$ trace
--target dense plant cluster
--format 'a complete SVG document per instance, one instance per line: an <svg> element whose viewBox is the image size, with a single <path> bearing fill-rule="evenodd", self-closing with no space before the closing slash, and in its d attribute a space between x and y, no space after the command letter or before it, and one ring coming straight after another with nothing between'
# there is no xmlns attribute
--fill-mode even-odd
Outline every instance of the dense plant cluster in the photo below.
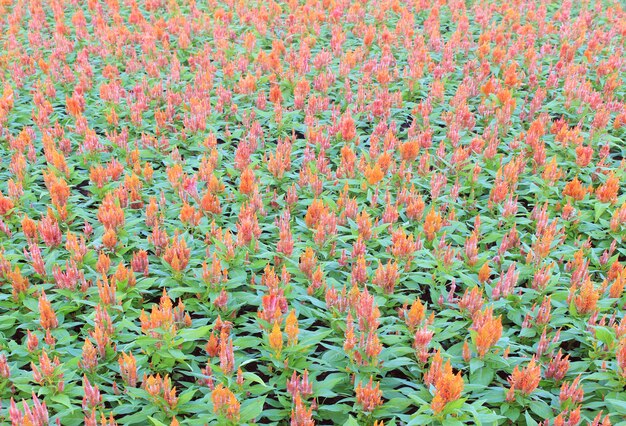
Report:
<svg viewBox="0 0 626 426"><path fill-rule="evenodd" d="M0 422L13 425L242 424L447 425L626 425L626 268L626 160L625 48L626 12L620 1L304 0L1 0L0 9Z"/></svg>

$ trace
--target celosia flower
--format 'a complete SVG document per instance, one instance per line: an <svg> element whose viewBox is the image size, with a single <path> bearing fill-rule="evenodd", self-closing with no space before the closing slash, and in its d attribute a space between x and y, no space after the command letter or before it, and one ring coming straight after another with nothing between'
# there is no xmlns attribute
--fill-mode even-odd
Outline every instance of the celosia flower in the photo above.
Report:
<svg viewBox="0 0 626 426"><path fill-rule="evenodd" d="M484 311L475 313L473 317L473 325L472 327L476 332L474 341L479 357L483 358L492 346L493 346L498 342L502 334L502 326L501 317L493 317L493 308L488 308Z"/></svg>
<svg viewBox="0 0 626 426"><path fill-rule="evenodd" d="M312 418L312 408L308 408L305 406L299 393L296 393L294 400L294 406L291 412L291 419L290 426L314 426L315 424Z"/></svg>
<svg viewBox="0 0 626 426"><path fill-rule="evenodd" d="M420 299L418 297L412 304L410 309L405 312L405 321L407 325L411 330L417 327L422 321L425 317L425 308Z"/></svg>
<svg viewBox="0 0 626 426"><path fill-rule="evenodd" d="M48 300L44 291L42 291L39 299L39 303L40 323L42 327L47 330L58 327L58 321L54 310L51 304Z"/></svg>
<svg viewBox="0 0 626 426"><path fill-rule="evenodd" d="M285 331L288 337L288 345L293 345L297 344L298 340L298 336L299 330L297 317L293 309L288 316L286 320Z"/></svg>
<svg viewBox="0 0 626 426"><path fill-rule="evenodd" d="M279 357L283 347L283 336L278 322L275 322L273 326L272 330L269 336L269 343L270 347L275 353L277 357Z"/></svg>
<svg viewBox="0 0 626 426"><path fill-rule="evenodd" d="M123 351L118 360L120 368L120 373L126 385L131 387L135 387L137 383L137 371L136 360L132 353L127 354Z"/></svg>
<svg viewBox="0 0 626 426"><path fill-rule="evenodd" d="M431 403L431 407L435 414L440 413L445 408L447 404L460 398L464 385L463 379L460 372L453 374L451 365L449 361L447 361L440 375L434 384L436 390L435 395Z"/></svg>
<svg viewBox="0 0 626 426"><path fill-rule="evenodd" d="M593 284L588 276L581 289L579 295L575 299L575 303L578 313L583 314L587 314L593 312L596 308L597 303L599 299L600 295L598 291L594 289Z"/></svg>
<svg viewBox="0 0 626 426"><path fill-rule="evenodd" d="M211 394L211 398L213 403L213 409L215 413L231 421L235 422L239 419L240 409L240 403L232 392L221 384L220 384L215 387Z"/></svg>
<svg viewBox="0 0 626 426"><path fill-rule="evenodd" d="M179 400L176 395L176 387L171 387L171 381L168 375L161 377L159 373L156 376L152 375L148 376L144 375L142 386L155 401L163 401L169 409L175 409Z"/></svg>
<svg viewBox="0 0 626 426"><path fill-rule="evenodd" d="M598 200L605 203L614 203L617 199L617 197L620 187L619 177L615 175L615 172L610 172L609 176L604 184L597 188L596 193Z"/></svg>
<svg viewBox="0 0 626 426"><path fill-rule="evenodd" d="M168 246L165 251L163 258L172 268L176 272L180 272L186 269L190 256L191 250L188 248L185 240L179 237L178 233L175 233L173 240Z"/></svg>
<svg viewBox="0 0 626 426"><path fill-rule="evenodd" d="M512 374L508 379L510 386L506 399L508 401L513 401L515 398L515 392L516 390L525 395L529 395L538 387L541 377L540 365L536 363L534 356L529 363L522 369L516 366Z"/></svg>
<svg viewBox="0 0 626 426"><path fill-rule="evenodd" d="M383 404L382 397L382 391L380 391L380 383L376 383L376 386L373 386L373 377L370 377L369 381L364 387L360 382L357 386L355 391L356 393L356 401L362 408L363 412L370 413Z"/></svg>
<svg viewBox="0 0 626 426"><path fill-rule="evenodd" d="M87 338L83 346L82 351L82 355L81 360L78 364L85 370L91 372L95 370L98 365L98 354L96 349L91 342L91 340Z"/></svg>

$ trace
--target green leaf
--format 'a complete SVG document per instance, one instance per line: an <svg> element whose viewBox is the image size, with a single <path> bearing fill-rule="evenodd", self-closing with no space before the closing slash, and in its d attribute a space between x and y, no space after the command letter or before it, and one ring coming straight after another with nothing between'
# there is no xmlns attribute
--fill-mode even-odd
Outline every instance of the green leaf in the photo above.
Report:
<svg viewBox="0 0 626 426"><path fill-rule="evenodd" d="M50 400L54 401L67 407L68 408L72 408L71 400L70 399L68 395L64 394L56 394L58 395L54 395L50 396Z"/></svg>
<svg viewBox="0 0 626 426"><path fill-rule="evenodd" d="M595 214L594 218L594 222L598 222L599 219L602 215L607 209L609 205L609 204L597 202L595 203L594 204L594 210Z"/></svg>
<svg viewBox="0 0 626 426"><path fill-rule="evenodd" d="M595 328L595 335L598 340L610 347L615 341L615 335L611 328L599 326Z"/></svg>
<svg viewBox="0 0 626 426"><path fill-rule="evenodd" d="M484 366L484 362L483 360L479 358L473 357L470 361L470 373L472 373L481 368Z"/></svg>
<svg viewBox="0 0 626 426"><path fill-rule="evenodd" d="M360 426L356 419L351 415L350 414L347 420L343 425L344 426Z"/></svg>
<svg viewBox="0 0 626 426"><path fill-rule="evenodd" d="M529 426L537 426L538 424L532 417L528 411L525 411L524 416L525 414L526 425Z"/></svg>
<svg viewBox="0 0 626 426"><path fill-rule="evenodd" d="M626 415L626 400L610 399L606 399L605 402L611 410L609 411L617 413L621 415Z"/></svg>
<svg viewBox="0 0 626 426"><path fill-rule="evenodd" d="M537 414L540 418L545 419L552 418L553 414L552 410L548 404L540 400L536 400L530 403L530 408L533 413Z"/></svg>
<svg viewBox="0 0 626 426"><path fill-rule="evenodd" d="M256 398L247 400L242 403L240 413L240 419L242 423L248 422L256 418L263 412L263 408L265 403L266 396L261 396Z"/></svg>
<svg viewBox="0 0 626 426"><path fill-rule="evenodd" d="M487 386L491 383L495 375L494 370L487 366L484 366L470 374L470 383L474 384L478 384L482 385Z"/></svg>
<svg viewBox="0 0 626 426"><path fill-rule="evenodd" d="M464 423L452 417L447 417L449 418L444 419L442 423L443 426L462 426L465 424Z"/></svg>

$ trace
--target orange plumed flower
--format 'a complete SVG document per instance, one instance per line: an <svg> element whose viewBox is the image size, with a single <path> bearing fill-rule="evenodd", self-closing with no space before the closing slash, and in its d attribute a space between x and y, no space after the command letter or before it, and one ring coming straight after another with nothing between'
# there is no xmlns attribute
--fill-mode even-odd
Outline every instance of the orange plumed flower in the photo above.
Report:
<svg viewBox="0 0 626 426"><path fill-rule="evenodd" d="M120 206L119 199L114 198L114 196L109 192L105 197L98 211L97 215L98 219L106 229L116 229L122 226L125 222L124 211Z"/></svg>
<svg viewBox="0 0 626 426"><path fill-rule="evenodd" d="M447 404L460 398L464 386L464 382L460 372L453 374L451 365L449 361L447 361L443 368L443 372L435 383L436 393L431 403L431 407L436 415L444 409Z"/></svg>
<svg viewBox="0 0 626 426"><path fill-rule="evenodd" d="M120 373L124 382L128 386L135 387L137 383L137 369L136 360L132 353L127 354L123 351L118 360L120 368Z"/></svg>
<svg viewBox="0 0 626 426"><path fill-rule="evenodd" d="M462 355L465 362L469 362L470 361L472 356L470 348L468 343L467 340L464 343L462 351Z"/></svg>
<svg viewBox="0 0 626 426"><path fill-rule="evenodd" d="M479 282L482 283L486 282L489 278L491 273L491 270L489 266L489 262L485 262L480 269L478 275Z"/></svg>
<svg viewBox="0 0 626 426"><path fill-rule="evenodd" d="M620 188L620 184L619 179L613 172L611 172L605 183L599 187L596 191L596 195L599 201L606 203L613 203L617 200L617 196Z"/></svg>
<svg viewBox="0 0 626 426"><path fill-rule="evenodd" d="M618 366L619 372L622 378L626 379L626 338L622 338L617 348L616 353L616 358Z"/></svg>
<svg viewBox="0 0 626 426"><path fill-rule="evenodd" d="M316 198L312 202L308 208L305 217L305 222L308 228L313 228L317 227L323 216L329 212L327 208L322 200Z"/></svg>
<svg viewBox="0 0 626 426"><path fill-rule="evenodd" d="M501 316L494 318L492 308L487 308L485 311L476 313L473 319L474 323L473 327L476 331L475 344L479 357L483 358L492 346L493 347L498 341L502 334L502 327Z"/></svg>
<svg viewBox="0 0 626 426"><path fill-rule="evenodd" d="M109 272L110 266L111 263L110 258L107 254L101 251L98 256L98 259L96 265L96 269L99 273L104 275L105 274Z"/></svg>
<svg viewBox="0 0 626 426"><path fill-rule="evenodd" d="M303 404L300 392L297 392L294 398L294 406L291 412L291 426L313 426L316 424L312 418L312 408L308 408Z"/></svg>
<svg viewBox="0 0 626 426"><path fill-rule="evenodd" d="M425 308L420 299L418 298L412 303L411 307L406 314L405 319L407 326L412 330L414 329L422 322L425 317Z"/></svg>
<svg viewBox="0 0 626 426"><path fill-rule="evenodd" d="M426 235L428 241L432 241L434 238L436 233L442 228L443 222L441 215L432 208L431 209L425 219L424 227L424 231Z"/></svg>
<svg viewBox="0 0 626 426"><path fill-rule="evenodd" d="M315 253L311 247L307 247L300 257L299 262L299 267L300 271L304 273L309 279L313 276L314 270L317 264L317 259Z"/></svg>
<svg viewBox="0 0 626 426"><path fill-rule="evenodd" d="M13 202L9 197L5 197L0 190L0 216L6 216L11 212L14 207L14 203Z"/></svg>
<svg viewBox="0 0 626 426"><path fill-rule="evenodd" d="M98 365L98 355L97 350L92 344L90 339L87 338L82 348L82 352L81 361L79 361L79 366L83 369L87 371L93 372Z"/></svg>
<svg viewBox="0 0 626 426"><path fill-rule="evenodd" d="M569 196L578 201L583 200L588 190L584 187L582 185L577 177L571 181L566 184L563 190L563 195Z"/></svg>
<svg viewBox="0 0 626 426"><path fill-rule="evenodd" d="M37 234L37 223L26 215L22 217L21 223L22 229L25 236L28 241L32 241L36 238Z"/></svg>
<svg viewBox="0 0 626 426"><path fill-rule="evenodd" d="M598 291L594 287L589 277L588 276L586 280L580 290L579 295L575 298L575 302L578 313L583 314L587 314L593 312L596 308L597 303L600 295Z"/></svg>
<svg viewBox="0 0 626 426"><path fill-rule="evenodd" d="M8 272L6 275L7 280L11 283L12 287L12 295L14 300L17 300L19 294L26 292L29 286L29 282L27 278L22 275L20 268L17 265L13 270Z"/></svg>
<svg viewBox="0 0 626 426"><path fill-rule="evenodd" d="M293 345L297 344L298 340L298 335L299 331L298 322L295 310L292 310L288 316L286 320L285 331L288 337L288 345Z"/></svg>
<svg viewBox="0 0 626 426"><path fill-rule="evenodd" d="M617 277L611 286L609 290L609 294L611 298L620 298L623 293L626 282L626 273L621 272L617 276Z"/></svg>
<svg viewBox="0 0 626 426"><path fill-rule="evenodd" d="M370 379L367 385L363 386L359 383L356 389L356 398L357 404L362 405L363 412L370 413L379 406L382 405L382 391L380 391L380 383L376 383L375 388L373 385L373 377L370 375Z"/></svg>
<svg viewBox="0 0 626 426"><path fill-rule="evenodd" d="M204 195L201 200L201 207L203 212L208 213L219 215L222 210L220 201L217 195L214 194L209 191L207 191Z"/></svg>
<svg viewBox="0 0 626 426"><path fill-rule="evenodd" d="M539 364L536 364L535 358L533 357L528 365L521 370L517 365L508 380L511 386L507 394L506 400L510 402L515 399L515 389L525 395L529 395L538 387L541 377L541 368Z"/></svg>
<svg viewBox="0 0 626 426"><path fill-rule="evenodd" d="M166 249L163 258L170 265L174 271L179 272L183 271L187 266L190 256L190 250L187 246L186 241L178 236L176 232L173 240L170 245Z"/></svg>
<svg viewBox="0 0 626 426"><path fill-rule="evenodd" d="M171 380L167 374L163 378L158 374L155 376L144 376L142 387L154 398L158 398L164 400L167 405L170 409L174 409L177 405L178 399L176 396L176 387L171 387Z"/></svg>
<svg viewBox="0 0 626 426"><path fill-rule="evenodd" d="M563 173L558 166L556 157L553 157L551 161L545 164L545 167L542 176L543 180L550 184L550 185L554 185L556 181L562 177Z"/></svg>
<svg viewBox="0 0 626 426"><path fill-rule="evenodd" d="M344 141L350 141L356 137L356 128L354 120L351 115L349 111L341 117L340 122L340 130L341 136Z"/></svg>
<svg viewBox="0 0 626 426"><path fill-rule="evenodd" d="M269 342L270 346L275 352L277 357L279 356L281 351L283 347L283 336L278 322L274 322L274 325L270 334L269 338Z"/></svg>
<svg viewBox="0 0 626 426"><path fill-rule="evenodd" d="M58 321L56 317L55 313L51 305L46 296L43 290L39 298L40 324L45 330L49 330L58 326Z"/></svg>
<svg viewBox="0 0 626 426"><path fill-rule="evenodd" d="M117 234L115 230L111 228L106 230L102 238L102 244L109 250L113 250L117 244Z"/></svg>
<svg viewBox="0 0 626 426"><path fill-rule="evenodd" d="M194 226L198 225L202 217L202 213L198 211L192 206L186 202L184 202L179 215L181 222L186 225Z"/></svg>
<svg viewBox="0 0 626 426"><path fill-rule="evenodd" d="M240 193L245 194L251 194L254 190L256 186L255 179L255 175L253 169L247 168L241 173L239 189Z"/></svg>
<svg viewBox="0 0 626 426"><path fill-rule="evenodd" d="M381 181L384 177L384 173L377 162L373 167L367 166L365 168L364 174L367 180L370 185L375 185Z"/></svg>
<svg viewBox="0 0 626 426"><path fill-rule="evenodd" d="M410 162L416 159L419 153L420 145L419 140L415 139L416 140L411 140L404 143L399 146L399 149L402 160Z"/></svg>
<svg viewBox="0 0 626 426"><path fill-rule="evenodd" d="M232 392L219 383L211 393L211 397L213 404L214 413L224 417L229 420L234 422L238 421L240 412L240 403Z"/></svg>

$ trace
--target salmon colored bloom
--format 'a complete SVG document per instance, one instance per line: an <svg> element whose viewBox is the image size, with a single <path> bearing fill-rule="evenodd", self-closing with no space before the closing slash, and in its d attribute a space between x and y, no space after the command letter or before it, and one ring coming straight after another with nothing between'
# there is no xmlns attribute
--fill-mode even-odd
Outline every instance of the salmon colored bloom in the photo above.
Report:
<svg viewBox="0 0 626 426"><path fill-rule="evenodd" d="M624 292L624 288L626 285L626 273L624 272L618 274L614 281L609 290L609 296L612 298L620 298Z"/></svg>
<svg viewBox="0 0 626 426"><path fill-rule="evenodd" d="M431 208L425 219L424 226L424 230L426 237L428 241L432 241L435 237L436 232L440 230L443 225L443 220L440 214L433 209L435 208Z"/></svg>
<svg viewBox="0 0 626 426"><path fill-rule="evenodd" d="M508 379L509 384L511 386L507 394L506 401L513 401L515 398L515 390L519 391L525 395L529 395L538 387L541 377L541 368L540 364L537 364L534 356L529 363L522 369L516 366L512 374Z"/></svg>
<svg viewBox="0 0 626 426"><path fill-rule="evenodd" d="M479 357L482 358L486 355L490 348L494 346L499 340L502 334L502 326L501 317L493 317L493 308L488 308L484 311L476 313L473 318L473 323L472 327L476 332L474 341Z"/></svg>
<svg viewBox="0 0 626 426"><path fill-rule="evenodd" d="M14 300L18 300L18 295L26 292L29 286L29 282L27 278L22 274L20 269L17 265L13 270L8 272L6 275L7 280L9 281L12 287L12 295Z"/></svg>
<svg viewBox="0 0 626 426"><path fill-rule="evenodd" d="M186 269L189 261L191 249L187 247L187 243L184 239L179 237L178 233L175 233L172 242L168 246L165 251L163 258L172 268L176 272L180 272Z"/></svg>
<svg viewBox="0 0 626 426"><path fill-rule="evenodd" d="M398 271L398 264L393 260L389 260L386 265L383 266L380 260L378 266L373 279L373 284L377 285L382 289L388 294L393 294L394 289L399 280L400 275Z"/></svg>
<svg viewBox="0 0 626 426"><path fill-rule="evenodd" d="M120 206L119 199L114 198L113 193L108 193L105 197L100 207L99 207L97 215L98 219L106 229L116 229L124 225L125 221L124 214L124 210Z"/></svg>
<svg viewBox="0 0 626 426"><path fill-rule="evenodd" d="M14 203L13 202L9 197L5 197L0 190L0 216L7 216L11 212L14 207Z"/></svg>
<svg viewBox="0 0 626 426"><path fill-rule="evenodd" d="M604 203L613 203L617 201L617 198L620 187L619 177L612 171L609 175L605 183L596 189L596 195L598 200Z"/></svg>
<svg viewBox="0 0 626 426"><path fill-rule="evenodd" d="M179 327L191 325L191 319L188 313L186 313L184 304L180 300L175 308L172 301L167 294L166 289L163 289L163 293L159 305L153 305L150 317L142 310L140 317L142 332L156 338L162 338L161 332L169 333L174 335ZM159 346L162 344L158 341L155 345Z"/></svg>
<svg viewBox="0 0 626 426"><path fill-rule="evenodd" d="M26 238L29 242L34 241L37 235L37 225L35 221L30 218L26 215L24 215L21 221L22 230Z"/></svg>
<svg viewBox="0 0 626 426"><path fill-rule="evenodd" d="M626 379L626 338L623 338L620 342L617 348L616 353L616 357L618 368L619 373L622 378Z"/></svg>
<svg viewBox="0 0 626 426"><path fill-rule="evenodd" d="M371 185L375 185L381 181L384 177L384 173L378 163L374 163L376 164L372 167L368 166L365 167L364 174L368 183Z"/></svg>
<svg viewBox="0 0 626 426"><path fill-rule="evenodd" d="M251 194L254 190L256 186L255 179L255 175L253 170L247 167L241 174L240 180L239 191L243 194L247 194L245 195Z"/></svg>
<svg viewBox="0 0 626 426"><path fill-rule="evenodd" d="M416 328L425 318L425 308L420 299L418 297L412 304L410 309L405 314L405 321L408 327L412 330Z"/></svg>
<svg viewBox="0 0 626 426"><path fill-rule="evenodd" d="M410 140L400 145L399 149L402 160L407 161L412 161L416 159L419 153L420 144L419 140Z"/></svg>
<svg viewBox="0 0 626 426"><path fill-rule="evenodd" d="M371 375L369 381L364 387L360 382L357 386L356 391L356 400L357 404L361 405L363 412L368 413L372 412L383 403L382 398L382 391L380 391L380 383L376 383L376 386L373 386L373 378Z"/></svg>
<svg viewBox="0 0 626 426"><path fill-rule="evenodd" d="M593 312L596 308L600 295L599 291L595 289L593 284L589 277L587 277L580 290L579 295L575 299L575 303L578 313L583 314L587 314Z"/></svg>
<svg viewBox="0 0 626 426"><path fill-rule="evenodd" d="M61 244L62 236L60 228L57 220L51 208L48 208L47 215L42 218L38 226L40 235L46 246L51 247L55 247Z"/></svg>
<svg viewBox="0 0 626 426"><path fill-rule="evenodd" d="M86 338L84 344L82 348L82 355L81 360L78 365L83 369L87 371L92 372L97 368L98 364L98 354L97 350L93 345L90 339Z"/></svg>
<svg viewBox="0 0 626 426"><path fill-rule="evenodd" d="M304 404L300 395L300 393L296 393L294 400L294 406L291 412L291 419L290 426L314 426L315 424L312 417L312 407L307 408Z"/></svg>
<svg viewBox="0 0 626 426"><path fill-rule="evenodd" d="M160 400L164 401L168 408L172 409L176 408L178 401L176 394L176 387L172 387L171 380L168 375L161 377L159 373L156 376L152 375L146 377L145 374L143 379L142 386L155 400Z"/></svg>
<svg viewBox="0 0 626 426"><path fill-rule="evenodd" d="M117 234L115 230L113 229L107 229L104 234L102 238L102 242L104 246L105 247L109 250L113 250L114 248L117 244Z"/></svg>
<svg viewBox="0 0 626 426"><path fill-rule="evenodd" d="M269 337L269 342L270 346L275 353L278 358L283 347L283 336L278 322L274 322L272 330Z"/></svg>
<svg viewBox="0 0 626 426"><path fill-rule="evenodd" d="M578 178L579 177L575 177L574 179L566 184L563 191L563 195L571 197L578 201L583 200L588 191L584 188Z"/></svg>
<svg viewBox="0 0 626 426"><path fill-rule="evenodd" d="M291 310L286 320L285 331L288 337L288 345L293 345L297 344L298 340L298 332L299 334L298 322L295 310Z"/></svg>
<svg viewBox="0 0 626 426"><path fill-rule="evenodd" d="M43 329L49 330L58 326L58 321L55 314L54 310L48 300L44 291L43 290L39 298L39 303L40 323Z"/></svg>
<svg viewBox="0 0 626 426"><path fill-rule="evenodd" d="M448 403L455 401L460 398L462 392L464 387L464 382L460 372L454 374L449 360L447 361L440 376L434 384L436 390L435 395L431 403L431 407L435 414L441 413Z"/></svg>
<svg viewBox="0 0 626 426"><path fill-rule="evenodd" d="M136 360L132 353L127 354L123 351L118 360L120 368L120 373L124 381L127 386L135 387L137 383L137 369Z"/></svg>
<svg viewBox="0 0 626 426"><path fill-rule="evenodd" d="M478 274L478 278L480 283L482 283L486 282L489 278L491 274L491 270L489 264L489 262L485 262L481 267Z"/></svg>
<svg viewBox="0 0 626 426"><path fill-rule="evenodd" d="M221 384L218 384L212 392L211 397L213 405L213 411L220 416L224 417L229 420L234 422L238 421L240 413L240 403L232 392Z"/></svg>

